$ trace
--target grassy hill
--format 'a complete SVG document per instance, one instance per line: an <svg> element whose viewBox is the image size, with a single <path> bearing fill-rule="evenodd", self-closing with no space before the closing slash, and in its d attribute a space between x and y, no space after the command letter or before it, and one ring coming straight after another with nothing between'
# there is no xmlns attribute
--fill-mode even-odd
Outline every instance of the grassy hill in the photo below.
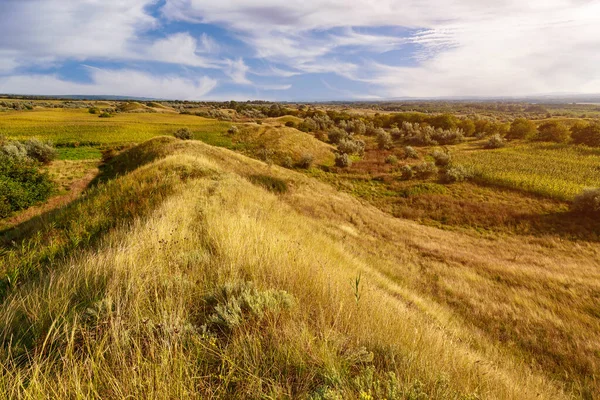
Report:
<svg viewBox="0 0 600 400"><path fill-rule="evenodd" d="M400 220L309 176L202 143L158 137L131 148L112 159L85 194L71 204L28 221L0 234L0 364L0 398L141 398L484 399L530 399L593 398L600 389L596 374L600 367L599 250L593 243L564 241L558 238L498 237L489 240ZM135 118L171 118L161 114L135 114Z"/></svg>

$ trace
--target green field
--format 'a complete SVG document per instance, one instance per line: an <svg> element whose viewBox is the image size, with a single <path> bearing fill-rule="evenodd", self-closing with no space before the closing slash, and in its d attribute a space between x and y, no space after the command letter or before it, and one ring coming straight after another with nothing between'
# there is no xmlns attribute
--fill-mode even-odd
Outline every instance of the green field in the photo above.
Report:
<svg viewBox="0 0 600 400"><path fill-rule="evenodd" d="M515 189L551 198L570 201L585 188L592 187L600 187L600 149L595 149L571 145L534 143L507 147L502 149L462 152L457 155L457 162L469 166L475 172L477 180L484 183Z"/></svg>
<svg viewBox="0 0 600 400"><path fill-rule="evenodd" d="M178 128L187 127L194 133L195 137L208 143L222 146L230 143L222 136L232 124L230 123L188 115L182 115L171 113L119 113L110 118L99 118L96 114L91 114L85 109L38 109L31 111L13 111L0 113L0 134L9 138L22 139L33 137L51 141L58 145L67 143L116 144L122 143L141 142L160 135L172 135Z"/></svg>

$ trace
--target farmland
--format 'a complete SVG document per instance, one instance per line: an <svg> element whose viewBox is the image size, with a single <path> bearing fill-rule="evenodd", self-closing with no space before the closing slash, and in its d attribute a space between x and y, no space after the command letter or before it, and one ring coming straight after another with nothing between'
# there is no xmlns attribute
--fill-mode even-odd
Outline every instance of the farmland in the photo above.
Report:
<svg viewBox="0 0 600 400"><path fill-rule="evenodd" d="M88 102L77 108L52 108L34 102L32 109L0 112L0 131L8 140L38 138L52 141L57 147L56 159L39 167L57 184L50 201L19 212L0 222L0 397L115 398L153 396L157 398L465 399L597 399L600 392L599 232L596 216L573 211L574 198L586 187L600 187L600 149L579 144L506 139L511 121L528 106L514 104L515 113L494 110L494 120L441 114L349 111L338 105L267 105L156 103L150 108L104 101L96 107L117 110L105 119L89 112ZM193 140L181 140L172 136L185 127ZM483 132L466 134L470 118ZM536 127L553 119L541 112Z"/></svg>
<svg viewBox="0 0 600 400"><path fill-rule="evenodd" d="M492 151L478 151L462 152L457 160L473 169L477 176L482 182L536 194L541 196L563 200L571 200L586 187L600 187L600 149L556 144L536 144L532 145L518 145Z"/></svg>

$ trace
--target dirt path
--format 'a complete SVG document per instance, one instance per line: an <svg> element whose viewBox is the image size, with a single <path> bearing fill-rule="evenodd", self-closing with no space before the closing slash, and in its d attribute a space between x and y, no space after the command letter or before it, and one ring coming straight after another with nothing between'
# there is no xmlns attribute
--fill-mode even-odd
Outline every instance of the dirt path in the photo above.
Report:
<svg viewBox="0 0 600 400"><path fill-rule="evenodd" d="M52 197L46 202L40 205L31 207L23 211L12 217L0 222L0 230L8 229L18 225L36 216L68 204L80 196L81 193L86 189L89 184L95 177L98 173L98 168L94 167L89 169L83 177L74 181L70 184L68 192L64 194Z"/></svg>

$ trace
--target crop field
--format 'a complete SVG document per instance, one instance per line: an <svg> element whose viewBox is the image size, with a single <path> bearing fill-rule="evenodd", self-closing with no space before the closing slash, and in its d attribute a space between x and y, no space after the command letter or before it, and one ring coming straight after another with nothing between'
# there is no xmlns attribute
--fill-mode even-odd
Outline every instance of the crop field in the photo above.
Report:
<svg viewBox="0 0 600 400"><path fill-rule="evenodd" d="M475 172L477 180L484 183L510 188L556 199L570 201L586 187L600 187L600 149L593 149L584 147L555 144L529 144L508 147L501 149L464 152L458 156L458 162L467 165Z"/></svg>
<svg viewBox="0 0 600 400"><path fill-rule="evenodd" d="M141 142L156 136L173 134L178 128L187 127L191 130L195 137L208 143L222 146L228 144L223 135L231 125L230 123L188 115L182 115L171 113L122 113L116 114L109 118L100 118L94 114L90 114L87 109L37 109L30 111L13 111L0 113L0 134L9 138L22 139L33 137L54 142L57 145L68 143L117 144L122 143Z"/></svg>

